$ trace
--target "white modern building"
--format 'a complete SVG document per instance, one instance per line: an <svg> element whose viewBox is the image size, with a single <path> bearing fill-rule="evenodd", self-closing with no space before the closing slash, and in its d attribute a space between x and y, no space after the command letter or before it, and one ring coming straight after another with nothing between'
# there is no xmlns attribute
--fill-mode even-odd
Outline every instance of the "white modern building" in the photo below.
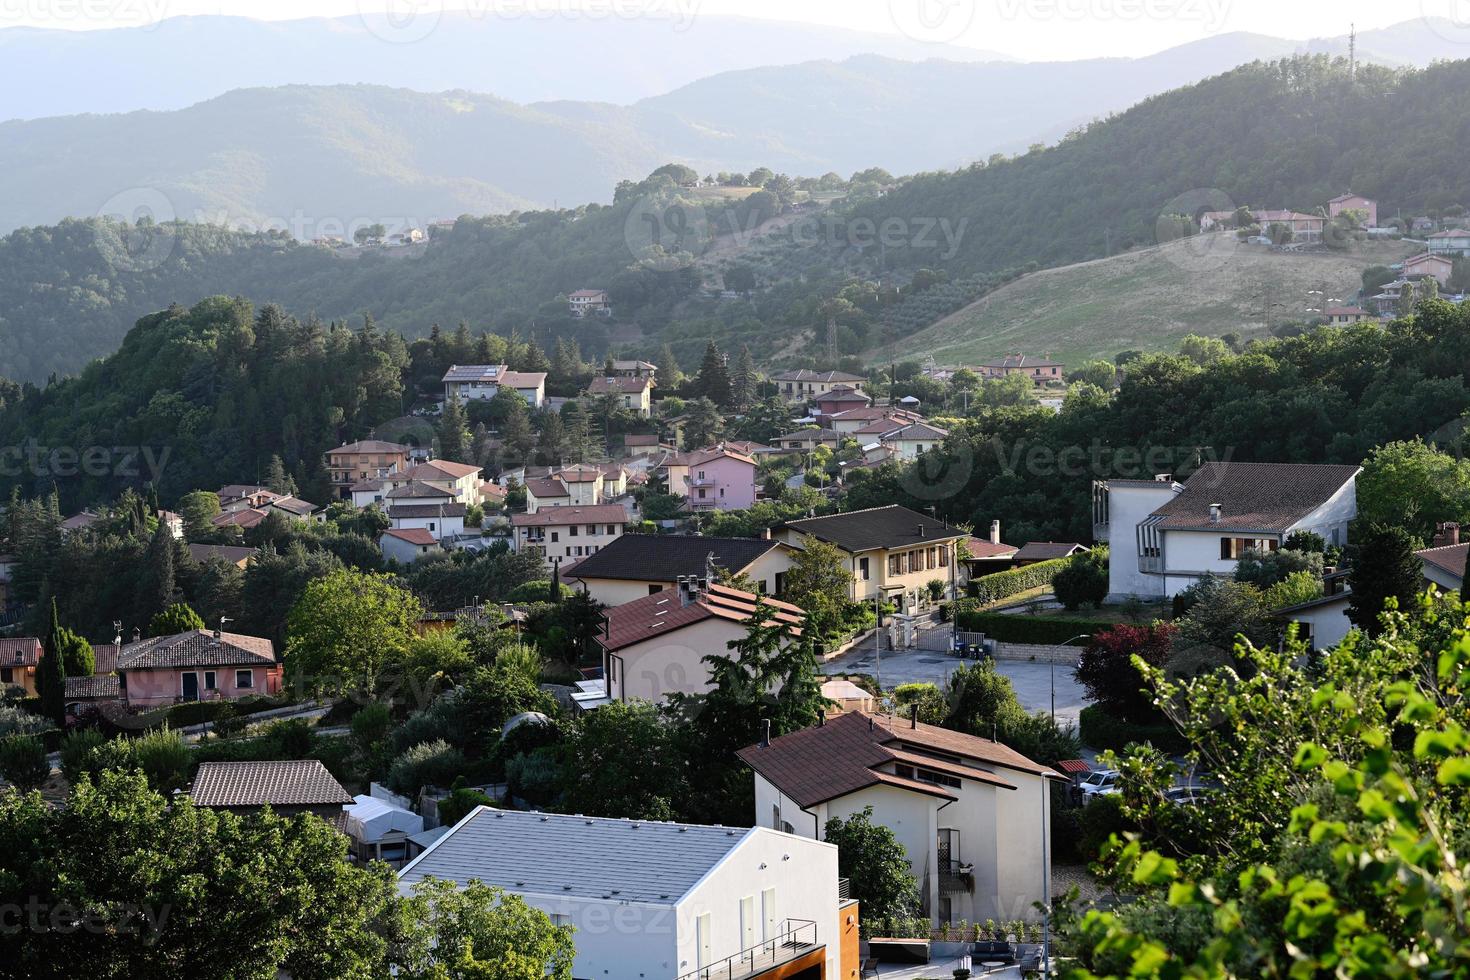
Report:
<svg viewBox="0 0 1470 980"><path fill-rule="evenodd" d="M540 372L515 372L502 365L452 365L443 378L446 403L456 396L461 403L473 400L492 400L503 390L515 391L534 409L540 409L545 401L545 385L547 374Z"/></svg>
<svg viewBox="0 0 1470 980"><path fill-rule="evenodd" d="M628 521L627 510L620 504L604 504L595 506L542 506L535 513L517 514L511 518L514 551L538 548L549 565L558 565L593 555L622 535Z"/></svg>
<svg viewBox="0 0 1470 980"><path fill-rule="evenodd" d="M891 829L907 853L912 872L919 879L925 912L937 922L1036 919L1034 903L1044 901L1051 864L1049 780L1066 778L997 742L892 716L849 711L813 727L741 750L737 755L754 770L756 823L820 840L830 819L846 819L872 806L872 822Z"/></svg>
<svg viewBox="0 0 1470 980"><path fill-rule="evenodd" d="M478 807L400 872L400 890L410 895L414 885L430 877L464 885L473 880L504 889L547 913L555 924L573 927L576 952L573 976L609 980L692 980L696 977L811 980L847 976L841 956L847 935L855 957L858 909L840 899L837 847L764 828L733 828L510 811Z"/></svg>
<svg viewBox="0 0 1470 980"><path fill-rule="evenodd" d="M1152 480L1116 480L1094 483L1094 538L1110 542L1110 597L1168 597L1181 592L1208 575L1233 576L1238 560L1248 553L1278 550L1296 531L1319 534L1328 545L1346 545L1349 524L1357 515L1355 483L1360 467L1349 465L1207 462L1182 485L1166 474Z"/></svg>

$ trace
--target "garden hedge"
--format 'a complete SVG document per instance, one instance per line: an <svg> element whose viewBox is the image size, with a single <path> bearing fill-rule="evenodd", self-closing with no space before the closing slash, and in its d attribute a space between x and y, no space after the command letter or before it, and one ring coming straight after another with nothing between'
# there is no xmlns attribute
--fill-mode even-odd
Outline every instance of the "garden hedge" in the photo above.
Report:
<svg viewBox="0 0 1470 980"><path fill-rule="evenodd" d="M961 631L985 633L988 637L1001 642L1024 644L1055 645L1084 634L1091 634L1112 628L1112 624L1077 618L1031 616L969 610L961 610L957 615L957 625Z"/></svg>
<svg viewBox="0 0 1470 980"><path fill-rule="evenodd" d="M1110 714L1098 705L1091 705L1081 710L1079 718L1079 738L1085 746L1098 750L1111 750L1122 753L1130 743L1148 743L1164 752L1175 753L1186 751L1189 745L1176 728L1166 722L1154 725L1141 725L1129 723Z"/></svg>
<svg viewBox="0 0 1470 980"><path fill-rule="evenodd" d="M967 595L981 605L988 605L1034 589L1049 585L1056 574L1069 563L1070 559L1063 558L1041 562L985 576L971 581L967 587Z"/></svg>

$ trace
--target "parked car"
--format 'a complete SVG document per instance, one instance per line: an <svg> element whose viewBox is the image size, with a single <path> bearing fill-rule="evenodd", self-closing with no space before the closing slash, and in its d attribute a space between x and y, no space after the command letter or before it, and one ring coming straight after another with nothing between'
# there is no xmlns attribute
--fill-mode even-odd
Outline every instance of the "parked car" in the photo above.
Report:
<svg viewBox="0 0 1470 980"><path fill-rule="evenodd" d="M1101 769L1092 772L1079 783L1086 803L1098 795L1112 795L1118 792L1119 771L1110 769Z"/></svg>
<svg viewBox="0 0 1470 980"><path fill-rule="evenodd" d="M1192 785L1170 787L1164 794L1166 801L1179 805L1192 806L1204 802L1213 791L1208 787Z"/></svg>

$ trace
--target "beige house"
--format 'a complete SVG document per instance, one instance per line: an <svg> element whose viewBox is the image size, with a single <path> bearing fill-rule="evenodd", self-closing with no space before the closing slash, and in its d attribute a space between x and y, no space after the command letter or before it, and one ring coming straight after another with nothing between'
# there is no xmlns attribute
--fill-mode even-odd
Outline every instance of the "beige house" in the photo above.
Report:
<svg viewBox="0 0 1470 980"><path fill-rule="evenodd" d="M606 504L595 506L561 506L543 507L532 513L514 515L511 520L513 537L512 545L516 552L532 548L539 550L549 565L558 565L593 555L623 535L628 519L626 510L619 504Z"/></svg>
<svg viewBox="0 0 1470 980"><path fill-rule="evenodd" d="M821 725L742 749L737 755L754 771L756 824L813 839L822 839L828 819L844 819L872 807L872 822L890 829L904 848L912 873L918 878L924 913L937 922L1037 919L1035 905L1049 897L1045 882L1051 871L1049 783L1066 777L998 742L904 719L855 711L834 716Z"/></svg>
<svg viewBox="0 0 1470 980"><path fill-rule="evenodd" d="M407 465L409 450L408 446L377 440L363 440L338 447L325 453L326 465L333 486L339 496L348 496L349 490L353 485L370 479L382 477Z"/></svg>
<svg viewBox="0 0 1470 980"><path fill-rule="evenodd" d="M469 505L479 504L481 496L482 469L476 466L445 460L434 460L391 473L382 479L382 487L385 496L391 496L392 491L412 483L422 483L445 490L455 501Z"/></svg>
<svg viewBox="0 0 1470 980"><path fill-rule="evenodd" d="M879 597L896 603L901 612L912 612L928 604L928 584L936 579L944 584L943 596L955 596L961 575L956 556L956 548L969 534L897 504L881 507L787 522L772 530L774 538L801 549L816 540L831 544L842 552L852 578L851 598L856 601L871 601Z"/></svg>
<svg viewBox="0 0 1470 980"><path fill-rule="evenodd" d="M617 606L651 594L674 589L680 577L716 581L719 571L747 578L759 593L780 596L795 550L782 542L748 538L726 538L680 535L624 535L578 565L573 573L579 588L604 605Z"/></svg>
<svg viewBox="0 0 1470 980"><path fill-rule="evenodd" d="M657 702L674 693L697 694L710 690L710 669L703 659L710 654L728 655L731 643L745 638L758 601L766 607L767 622L787 623L798 637L806 614L797 606L714 584L703 587L686 579L673 590L645 596L607 611L607 632L598 639L604 653L605 697L615 701L641 700Z"/></svg>
<svg viewBox="0 0 1470 980"><path fill-rule="evenodd" d="M839 387L844 387L860 393L867 381L863 377L838 371L821 372L803 369L775 375L770 379L777 385L780 396L789 403L798 404L813 401Z"/></svg>
<svg viewBox="0 0 1470 980"><path fill-rule="evenodd" d="M654 384L650 377L604 376L593 379L588 389L588 395L593 398L601 398L609 395L615 398L621 408L634 412L644 417L650 417L652 413L651 394Z"/></svg>

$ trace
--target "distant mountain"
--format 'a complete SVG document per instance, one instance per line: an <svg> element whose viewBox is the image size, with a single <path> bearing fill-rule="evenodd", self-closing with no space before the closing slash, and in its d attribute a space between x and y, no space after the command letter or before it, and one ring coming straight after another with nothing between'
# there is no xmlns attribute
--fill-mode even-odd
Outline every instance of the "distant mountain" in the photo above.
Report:
<svg viewBox="0 0 1470 980"><path fill-rule="evenodd" d="M235 91L183 109L0 122L0 162L7 176L7 193L0 197L0 231L104 213L128 213L151 201L155 212L249 228L269 222L306 239L361 218L398 226L457 216L607 199L619 180L638 179L666 161L685 162L703 173L767 166L797 175L848 174L877 165L897 174L951 168L1059 139L1069 130L1168 90L1251 61L1289 53L1299 42L1231 33L1144 58L1048 63L906 61L874 55L725 72L628 106L567 100L524 104L460 90L431 94L376 85L293 86ZM221 17L164 22L158 32L226 26L296 37L296 29ZM450 75L475 75L480 59L465 57ZM762 25L739 20L721 26L739 34ZM271 59L245 59L264 73ZM425 70L415 88L440 76ZM0 57L0 76L14 67Z"/></svg>
<svg viewBox="0 0 1470 980"><path fill-rule="evenodd" d="M428 92L460 89L493 93L511 101L588 100L627 104L724 71L867 54L903 59L1005 60L997 53L815 25L704 15L693 0L669 9L689 8L690 15L575 18L436 11L436 4L421 4L424 14L400 23L377 17L268 21L226 16L174 17L148 27L85 31L8 28L0 31L0 120L75 114L177 109L238 89L296 84L327 85L365 83Z"/></svg>

